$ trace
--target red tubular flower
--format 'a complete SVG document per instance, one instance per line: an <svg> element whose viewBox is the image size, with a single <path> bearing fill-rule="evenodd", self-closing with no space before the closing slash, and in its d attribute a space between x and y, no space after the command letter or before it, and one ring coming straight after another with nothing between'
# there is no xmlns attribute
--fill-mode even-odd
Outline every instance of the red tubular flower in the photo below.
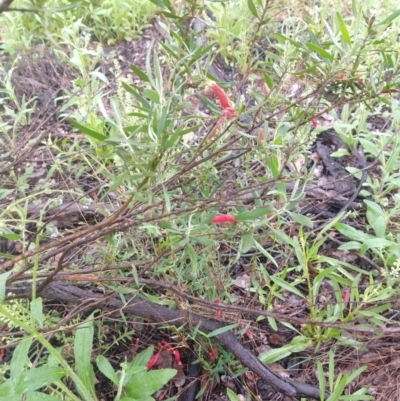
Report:
<svg viewBox="0 0 400 401"><path fill-rule="evenodd" d="M245 334L250 340L253 339L253 335L252 334L248 329L245 333Z"/></svg>
<svg viewBox="0 0 400 401"><path fill-rule="evenodd" d="M314 128L317 128L318 127L318 123L316 119L314 117L313 119L312 117L311 122Z"/></svg>
<svg viewBox="0 0 400 401"><path fill-rule="evenodd" d="M209 353L210 359L211 361L215 361L217 358L218 354L218 350L216 346L213 346L210 352Z"/></svg>
<svg viewBox="0 0 400 401"><path fill-rule="evenodd" d="M161 348L150 360L147 365L147 369L150 370L157 362L161 353Z"/></svg>
<svg viewBox="0 0 400 401"><path fill-rule="evenodd" d="M222 317L222 313L220 309L219 310L218 308L216 313L218 317ZM215 303L219 304L221 303L221 299L220 298L216 298L215 301Z"/></svg>
<svg viewBox="0 0 400 401"><path fill-rule="evenodd" d="M231 215L218 215L214 217L211 222L216 224L220 224L228 222L235 223L236 221L236 220L235 216Z"/></svg>
<svg viewBox="0 0 400 401"><path fill-rule="evenodd" d="M169 344L166 340L162 340L161 342L162 346L163 346L168 350L172 350L172 348L171 344Z"/></svg>
<svg viewBox="0 0 400 401"><path fill-rule="evenodd" d="M223 116L223 117L228 118L234 117L236 114L236 110L234 108L230 107L228 108L224 108L222 112Z"/></svg>
<svg viewBox="0 0 400 401"><path fill-rule="evenodd" d="M173 351L174 355L175 361L179 367L180 366L182 365L182 364L179 350L175 350Z"/></svg>
<svg viewBox="0 0 400 401"><path fill-rule="evenodd" d="M214 82L210 84L210 87L215 93L217 95L222 108L223 108L223 114L227 119L236 115L236 110L235 110L231 101L224 90L219 86L215 83Z"/></svg>
<svg viewBox="0 0 400 401"><path fill-rule="evenodd" d="M343 303L346 305L349 301L350 297L350 293L349 289L346 288L343 292Z"/></svg>

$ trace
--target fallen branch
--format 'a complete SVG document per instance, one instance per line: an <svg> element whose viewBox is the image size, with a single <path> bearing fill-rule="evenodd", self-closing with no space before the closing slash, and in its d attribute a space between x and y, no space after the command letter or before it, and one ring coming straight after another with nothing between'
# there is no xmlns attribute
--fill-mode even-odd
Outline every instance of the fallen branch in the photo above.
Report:
<svg viewBox="0 0 400 401"><path fill-rule="evenodd" d="M2 0L4 1L0 2L0 13L7 11L9 8L9 7L13 1L14 0Z"/></svg>

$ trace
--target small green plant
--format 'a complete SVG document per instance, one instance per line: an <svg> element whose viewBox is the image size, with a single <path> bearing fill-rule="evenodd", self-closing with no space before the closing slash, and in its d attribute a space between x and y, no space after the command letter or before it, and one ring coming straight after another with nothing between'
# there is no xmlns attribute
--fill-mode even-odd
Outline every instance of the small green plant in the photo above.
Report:
<svg viewBox="0 0 400 401"><path fill-rule="evenodd" d="M341 373L337 374L335 367L335 357L334 353L331 349L329 352L328 372L325 371L322 362L317 360L317 368L320 392L320 400L323 401L352 400L373 400L374 397L366 394L368 389L364 387L351 394L347 395L343 394L347 385L357 378L368 367L364 366L359 368L350 373L345 374ZM328 390L326 384L326 376L328 377L329 391L330 395L326 397L325 390Z"/></svg>
<svg viewBox="0 0 400 401"><path fill-rule="evenodd" d="M58 401L58 398L36 391L42 388L46 387L63 378L67 374L63 368L55 366L43 366L34 368L30 367L30 362L28 358L28 354L33 340L32 338L26 338L18 344L14 351L10 366L10 377L0 385L0 398L4 401L13 401L21 399L24 395L27 400L36 401L34 400Z"/></svg>
<svg viewBox="0 0 400 401"><path fill-rule="evenodd" d="M96 358L96 362L99 369L107 378L113 382L117 389L117 394L113 401L126 401L130 400L141 401L154 401L152 395L177 374L176 369L165 369L150 371L147 370L147 366L153 354L154 348L149 347L137 355L129 362L125 362L121 364L121 370L116 372L107 359L101 355Z"/></svg>

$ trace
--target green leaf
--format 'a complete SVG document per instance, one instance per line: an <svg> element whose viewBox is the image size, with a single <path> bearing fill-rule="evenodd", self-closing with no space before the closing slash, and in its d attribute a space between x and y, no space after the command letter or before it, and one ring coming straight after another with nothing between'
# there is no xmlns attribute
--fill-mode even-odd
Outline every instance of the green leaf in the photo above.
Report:
<svg viewBox="0 0 400 401"><path fill-rule="evenodd" d="M343 148L341 148L336 151L331 153L330 156L333 157L337 158L345 156L349 156L350 154L348 150Z"/></svg>
<svg viewBox="0 0 400 401"><path fill-rule="evenodd" d="M54 397L41 392L31 391L26 394L26 401L60 401L60 398Z"/></svg>
<svg viewBox="0 0 400 401"><path fill-rule="evenodd" d="M294 221L304 226L312 229L313 228L313 224L311 220L307 217L301 214L295 213L288 211L289 214Z"/></svg>
<svg viewBox="0 0 400 401"><path fill-rule="evenodd" d="M141 80L149 83L150 81L148 77L144 72L134 65L130 65L130 68Z"/></svg>
<svg viewBox="0 0 400 401"><path fill-rule="evenodd" d="M313 43L307 43L307 47L312 51L318 53L321 57L330 60L328 61L333 61L334 59L334 57L325 50L322 48L318 46Z"/></svg>
<svg viewBox="0 0 400 401"><path fill-rule="evenodd" d="M65 370L59 367L49 366L44 366L37 368L26 371L24 371L19 382L15 389L15 393L22 394L28 391L33 391L49 385L61 379L66 374Z"/></svg>
<svg viewBox="0 0 400 401"><path fill-rule="evenodd" d="M146 397L141 400L137 400L133 398L129 397L123 397L118 400L120 401L155 401L153 397Z"/></svg>
<svg viewBox="0 0 400 401"><path fill-rule="evenodd" d="M150 0L151 2L152 3L159 7L163 8L167 8L167 7L162 0Z"/></svg>
<svg viewBox="0 0 400 401"><path fill-rule="evenodd" d="M119 383L119 381L114 369L108 360L102 355L98 355L96 359L96 363L100 371L110 380L118 387Z"/></svg>
<svg viewBox="0 0 400 401"><path fill-rule="evenodd" d="M104 141L108 137L103 134L99 132L93 130L85 126L70 118L69 121L72 125L80 131L88 136L97 140Z"/></svg>
<svg viewBox="0 0 400 401"><path fill-rule="evenodd" d="M95 396L94 379L94 374L93 367L91 363L91 359L93 344L94 327L93 326L93 313L86 322L78 326L75 337L74 344L74 354L77 373L81 380L84 386L91 394Z"/></svg>
<svg viewBox="0 0 400 401"><path fill-rule="evenodd" d="M6 239L14 241L17 240L21 239L21 236L18 234L2 234L1 236Z"/></svg>
<svg viewBox="0 0 400 401"><path fill-rule="evenodd" d="M272 155L266 159L266 162L269 169L270 169L274 179L279 177L281 173L279 169L279 163L278 158L274 155Z"/></svg>
<svg viewBox="0 0 400 401"><path fill-rule="evenodd" d="M1 274L0 275L0 305L4 303L6 292L6 283L9 276L12 272L12 270L9 271Z"/></svg>
<svg viewBox="0 0 400 401"><path fill-rule="evenodd" d="M326 381L325 379L323 367L321 362L317 360L318 384L319 382L320 395L320 399L323 400L325 399L325 389Z"/></svg>
<svg viewBox="0 0 400 401"><path fill-rule="evenodd" d="M339 381L339 382L335 389L334 390L330 395L327 400L328 401L336 401L340 398L339 397L343 392L346 385L346 381L344 377Z"/></svg>
<svg viewBox="0 0 400 401"><path fill-rule="evenodd" d="M194 237L192 238L194 242L198 243L205 246L210 246L215 245L215 241L212 239L206 236L200 236L198 237Z"/></svg>
<svg viewBox="0 0 400 401"><path fill-rule="evenodd" d="M144 95L149 99L155 103L158 104L160 103L160 99L158 93L155 91L151 89L144 89L143 92Z"/></svg>
<svg viewBox="0 0 400 401"><path fill-rule="evenodd" d="M259 18L256 7L255 6L252 0L247 0L248 7L250 11L253 14L254 18L255 16L258 20Z"/></svg>
<svg viewBox="0 0 400 401"><path fill-rule="evenodd" d="M386 229L386 216L384 212L380 206L373 201L365 200L365 204L367 205L367 218L368 222L374 230L377 237L384 237Z"/></svg>
<svg viewBox="0 0 400 401"><path fill-rule="evenodd" d="M126 383L125 387L126 395L129 397L135 398L138 400L143 400L143 397L153 394L175 376L178 370L172 369L163 369L161 370L152 371L146 372L142 372L135 375Z"/></svg>
<svg viewBox="0 0 400 401"><path fill-rule="evenodd" d="M268 74L265 72L263 72L264 80L269 89L273 89L274 85L274 81L272 77Z"/></svg>
<svg viewBox="0 0 400 401"><path fill-rule="evenodd" d="M199 47L192 57L188 63L188 67L192 66L193 64L205 54L207 54L212 50L215 45L214 42L206 47Z"/></svg>
<svg viewBox="0 0 400 401"><path fill-rule="evenodd" d="M79 6L84 2L81 1L74 1L76 2L72 2L69 4L62 6L51 8L46 9L46 12L53 13L62 12L70 10L75 8Z"/></svg>
<svg viewBox="0 0 400 401"><path fill-rule="evenodd" d="M28 338L21 341L16 348L13 353L10 369L10 382L15 385L19 382L22 375L24 371L25 363L27 362L29 349L32 343L32 338Z"/></svg>
<svg viewBox="0 0 400 401"><path fill-rule="evenodd" d="M159 137L164 136L164 137L168 137L168 133L165 133L167 126L168 128L169 122L171 120L167 120L167 119L170 114L169 108L169 104L167 104L163 107L162 112L160 117L158 117L158 121L154 121L155 125L155 131L157 136Z"/></svg>
<svg viewBox="0 0 400 401"><path fill-rule="evenodd" d="M336 19L338 23L341 34L344 41L345 42L350 45L351 43L351 39L345 23L340 13L338 11L336 14Z"/></svg>
<svg viewBox="0 0 400 401"><path fill-rule="evenodd" d="M147 371L147 366L128 366L127 370L126 371L126 375L128 376L132 376L138 374L138 373Z"/></svg>
<svg viewBox="0 0 400 401"><path fill-rule="evenodd" d="M352 11L355 18L357 18L359 14L359 2L355 1L357 0L352 0Z"/></svg>
<svg viewBox="0 0 400 401"><path fill-rule="evenodd" d="M136 366L147 366L147 364L150 360L154 351L154 347L149 347L144 350L135 356L129 364L129 365Z"/></svg>
<svg viewBox="0 0 400 401"><path fill-rule="evenodd" d="M278 33L275 33L276 38L282 43L286 42L287 41L297 48L300 49L302 48L301 45L292 39L288 37Z"/></svg>
<svg viewBox="0 0 400 401"><path fill-rule="evenodd" d="M370 239L374 239L375 237L369 234L367 234L348 225L341 223L336 223L334 226L341 234L355 241L362 241L362 242L366 241Z"/></svg>
<svg viewBox="0 0 400 401"><path fill-rule="evenodd" d="M254 245L254 240L253 235L249 234L245 234L242 238L240 248L239 248L241 253L247 253Z"/></svg>
<svg viewBox="0 0 400 401"><path fill-rule="evenodd" d="M151 110L151 106L149 102L144 98L134 86L126 84L125 82L122 82L122 86L123 86L125 90L132 94L141 104L142 106L146 111Z"/></svg>
<svg viewBox="0 0 400 401"><path fill-rule="evenodd" d="M161 150L165 150L172 147L177 141L179 138L187 134L196 130L201 127L202 127L202 124L198 124L198 125L184 129L180 129L175 131L171 136L166 138L168 139L166 141L162 146Z"/></svg>
<svg viewBox="0 0 400 401"><path fill-rule="evenodd" d="M329 35L332 41L336 46L338 49L342 50L342 46L341 46L336 38L336 34L335 34L327 21L325 21L325 27L328 32Z"/></svg>
<svg viewBox="0 0 400 401"><path fill-rule="evenodd" d="M211 338L226 332L231 330L232 329L237 327L238 325L238 323L233 323L235 324L228 325L215 330L209 333L208 332L208 337Z"/></svg>
<svg viewBox="0 0 400 401"><path fill-rule="evenodd" d="M39 297L33 300L32 300L30 305L31 313L32 316L40 328L43 328L43 323L44 319L43 312L43 304L42 299L43 298Z"/></svg>
<svg viewBox="0 0 400 401"><path fill-rule="evenodd" d="M394 243L384 238L372 238L365 241L364 241L363 245L367 247L367 249L372 248L384 248L389 246L394 245Z"/></svg>
<svg viewBox="0 0 400 401"><path fill-rule="evenodd" d="M301 352L308 348L308 343L305 341L297 344L288 344L280 348L268 350L268 351L260 355L259 358L263 363L267 364L272 363L285 358L295 352Z"/></svg>
<svg viewBox="0 0 400 401"><path fill-rule="evenodd" d="M265 216L274 210L272 207L263 207L261 208L257 208L250 211L247 211L239 214L235 216L237 221L240 221L253 220L260 217Z"/></svg>
<svg viewBox="0 0 400 401"><path fill-rule="evenodd" d="M340 401L359 401L375 400L375 397L373 396L363 394L355 395L357 394L352 394L350 395L343 395L340 397Z"/></svg>
<svg viewBox="0 0 400 401"><path fill-rule="evenodd" d="M240 399L231 389L227 388L227 395L230 401L240 401Z"/></svg>
<svg viewBox="0 0 400 401"><path fill-rule="evenodd" d="M275 282L278 286L299 296L304 299L304 295L293 285L287 282L281 278L276 276L270 276L271 280Z"/></svg>
<svg viewBox="0 0 400 401"><path fill-rule="evenodd" d="M379 152L379 147L375 146L377 145L363 138L358 138L358 139L362 146L364 150L365 151L376 157L378 156Z"/></svg>
<svg viewBox="0 0 400 401"><path fill-rule="evenodd" d="M363 372L367 369L367 366L363 366L345 376L346 378L346 385L349 384L357 377Z"/></svg>
<svg viewBox="0 0 400 401"><path fill-rule="evenodd" d="M382 22L378 24L386 25L384 24L388 24L390 23L400 15L400 9L394 12Z"/></svg>

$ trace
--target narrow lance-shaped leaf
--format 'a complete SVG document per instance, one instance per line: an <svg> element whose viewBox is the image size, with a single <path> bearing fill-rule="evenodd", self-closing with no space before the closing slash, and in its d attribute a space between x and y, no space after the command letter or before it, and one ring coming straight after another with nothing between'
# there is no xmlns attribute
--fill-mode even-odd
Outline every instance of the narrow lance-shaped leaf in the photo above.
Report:
<svg viewBox="0 0 400 401"><path fill-rule="evenodd" d="M399 16L400 16L400 9L394 12L388 17L383 21L379 24L385 25L386 24L392 23L391 22Z"/></svg>
<svg viewBox="0 0 400 401"><path fill-rule="evenodd" d="M91 394L95 395L94 382L94 374L93 367L91 363L91 358L93 343L94 328L93 327L93 321L87 321L79 326L76 332L74 344L74 352L76 368L77 372L81 379L86 389L90 391ZM92 314L89 319L93 318Z"/></svg>
<svg viewBox="0 0 400 401"><path fill-rule="evenodd" d="M260 208L257 208L250 211L247 211L236 215L236 220L239 221L253 220L260 217L264 217L268 214L273 211L273 208L269 207L264 207Z"/></svg>
<svg viewBox="0 0 400 401"><path fill-rule="evenodd" d="M331 61L333 61L334 57L325 50L322 48L318 46L313 43L307 43L307 47L312 51L317 53L322 57Z"/></svg>
<svg viewBox="0 0 400 401"><path fill-rule="evenodd" d="M146 82L150 82L148 76L142 71L137 67L135 65L131 65L130 68L141 80Z"/></svg>
<svg viewBox="0 0 400 401"><path fill-rule="evenodd" d="M103 141L108 138L107 137L101 133L93 130L83 125L72 119L69 119L69 122L76 128L80 131L88 136L97 140Z"/></svg>
<svg viewBox="0 0 400 401"><path fill-rule="evenodd" d="M255 6L252 0L247 0L248 6L248 7L250 11L253 15L255 17L258 19L259 17Z"/></svg>
<svg viewBox="0 0 400 401"><path fill-rule="evenodd" d="M345 23L340 13L336 12L336 17L339 27L343 39L347 44L351 44L351 39Z"/></svg>

